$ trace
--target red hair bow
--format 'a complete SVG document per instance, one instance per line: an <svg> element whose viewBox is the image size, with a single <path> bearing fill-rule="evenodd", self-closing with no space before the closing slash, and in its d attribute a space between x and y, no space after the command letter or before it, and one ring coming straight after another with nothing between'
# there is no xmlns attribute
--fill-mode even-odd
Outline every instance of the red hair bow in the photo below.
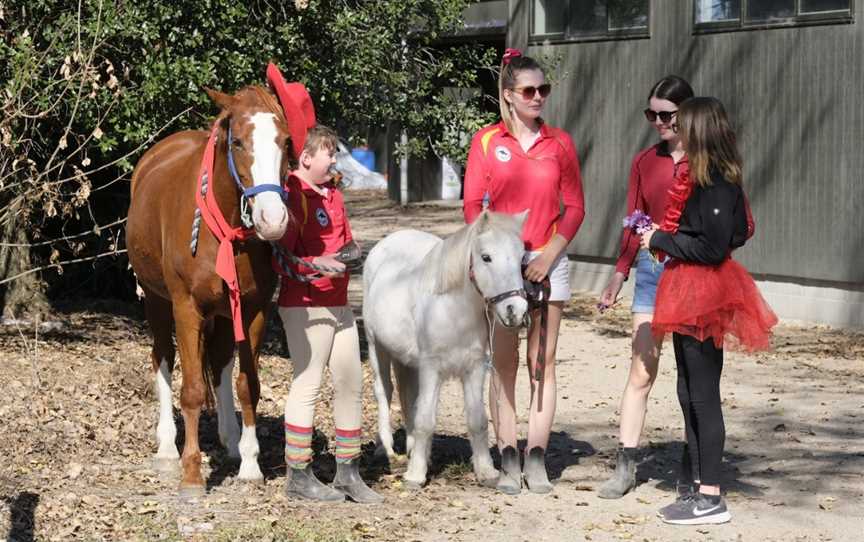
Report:
<svg viewBox="0 0 864 542"><path fill-rule="evenodd" d="M503 56L502 61L505 65L509 64L512 59L523 56L521 50L514 48L506 48Z"/></svg>

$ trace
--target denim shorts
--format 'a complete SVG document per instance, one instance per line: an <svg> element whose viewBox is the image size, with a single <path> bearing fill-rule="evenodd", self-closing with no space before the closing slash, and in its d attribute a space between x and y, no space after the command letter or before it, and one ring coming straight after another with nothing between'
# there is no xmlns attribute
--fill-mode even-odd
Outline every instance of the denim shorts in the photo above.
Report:
<svg viewBox="0 0 864 542"><path fill-rule="evenodd" d="M656 293L660 275L664 268L664 263L655 263L647 250L642 249L638 252L636 260L636 274L632 308L631 313L640 313L653 314L655 305Z"/></svg>

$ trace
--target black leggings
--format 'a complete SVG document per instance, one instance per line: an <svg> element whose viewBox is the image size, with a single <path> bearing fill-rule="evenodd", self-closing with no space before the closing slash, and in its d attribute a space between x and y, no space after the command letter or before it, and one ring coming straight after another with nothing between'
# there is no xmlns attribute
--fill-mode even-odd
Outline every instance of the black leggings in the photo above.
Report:
<svg viewBox="0 0 864 542"><path fill-rule="evenodd" d="M673 333L673 342L678 373L677 384L677 391L685 422L685 430L691 462L693 479L704 485L719 485L722 455L725 442L725 429L721 406L720 389L720 381L723 363L723 350L716 348L711 338L701 342L692 336Z"/></svg>

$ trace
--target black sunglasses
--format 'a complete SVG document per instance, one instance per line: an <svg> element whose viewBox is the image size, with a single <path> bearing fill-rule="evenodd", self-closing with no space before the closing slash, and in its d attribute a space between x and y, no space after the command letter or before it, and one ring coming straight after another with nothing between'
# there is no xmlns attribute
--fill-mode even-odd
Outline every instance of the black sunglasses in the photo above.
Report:
<svg viewBox="0 0 864 542"><path fill-rule="evenodd" d="M656 119L659 117L662 123L667 124L672 120L673 116L676 116L677 111L660 111L660 112L649 109L644 109L644 113L647 120L652 123L656 122Z"/></svg>
<svg viewBox="0 0 864 542"><path fill-rule="evenodd" d="M536 87L533 86L517 87L510 88L514 91L519 92L524 100L530 100L534 98L535 94L539 94L541 98L545 98L551 93L551 84L546 83Z"/></svg>

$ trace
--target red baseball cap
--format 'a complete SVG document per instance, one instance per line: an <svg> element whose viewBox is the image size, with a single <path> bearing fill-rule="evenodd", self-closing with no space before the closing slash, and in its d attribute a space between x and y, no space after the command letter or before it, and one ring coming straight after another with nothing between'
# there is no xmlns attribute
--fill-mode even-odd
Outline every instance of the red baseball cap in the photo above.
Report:
<svg viewBox="0 0 864 542"><path fill-rule="evenodd" d="M295 157L298 159L304 147L307 133L309 129L315 126L316 120L314 105L306 88L302 83L296 82L286 83L281 73L275 64L269 62L266 71L267 79L278 96L289 130Z"/></svg>

